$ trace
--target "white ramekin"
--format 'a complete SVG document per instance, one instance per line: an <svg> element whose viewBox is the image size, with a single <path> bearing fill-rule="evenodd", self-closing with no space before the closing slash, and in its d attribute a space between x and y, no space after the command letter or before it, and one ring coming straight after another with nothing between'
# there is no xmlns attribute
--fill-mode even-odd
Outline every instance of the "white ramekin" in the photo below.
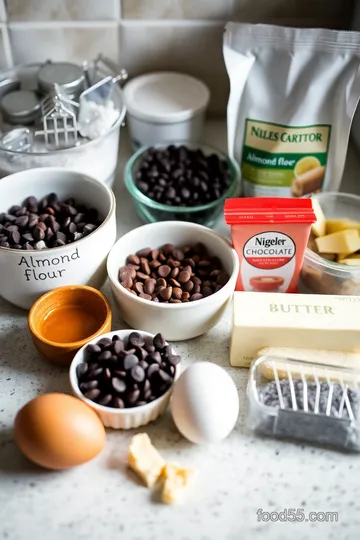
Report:
<svg viewBox="0 0 360 540"><path fill-rule="evenodd" d="M94 343L106 337L111 338L117 334L122 340L127 339L130 334L135 331L140 333L146 340L152 341L154 334L138 330L117 330L105 334L90 341L77 352L71 364L69 372L70 384L74 395L83 401L88 405L97 413L105 427L109 427L115 429L130 429L145 425L154 420L164 412L168 406L173 387L173 383L166 393L155 400L145 405L131 408L117 409L100 405L86 398L81 391L79 387L76 371L77 366L84 361L86 348L90 343ZM174 382L178 376L180 370L178 364L175 371ZM173 348L173 354L176 354Z"/></svg>

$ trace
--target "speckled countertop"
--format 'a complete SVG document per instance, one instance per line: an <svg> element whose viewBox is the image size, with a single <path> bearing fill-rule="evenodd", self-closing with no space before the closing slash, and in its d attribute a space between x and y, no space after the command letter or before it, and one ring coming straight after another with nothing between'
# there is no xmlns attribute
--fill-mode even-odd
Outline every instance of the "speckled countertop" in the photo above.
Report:
<svg viewBox="0 0 360 540"><path fill-rule="evenodd" d="M0 299L0 538L15 540L77 540L93 538L106 538L111 540L255 540L264 538L268 540L311 539L358 540L360 532L360 457L308 446L253 437L244 427L245 390L248 371L228 367L228 340L230 328L230 312L226 314L217 326L205 336L175 345L185 363L208 360L218 363L230 373L238 388L240 397L240 415L235 429L226 441L217 446L201 447L190 444L179 435L168 412L145 429L164 457L199 469L198 482L187 503L177 507L164 507L126 468L127 445L134 432L118 432L109 430L106 447L102 454L90 463L66 472L46 472L32 465L19 452L12 439L12 423L17 410L27 401L40 393L56 391L70 392L67 370L52 367L41 360L30 339L27 328L26 313ZM118 235L140 225L122 185L122 167L130 150L125 133L122 134L119 175L115 190L118 206ZM260 508L265 512L280 512L285 509L304 509L305 519L310 512L338 512L338 523L275 523L259 521L257 512ZM352 148L349 153L343 191L360 191L353 188L358 180L358 158ZM206 138L209 143L225 148L225 122L212 122L207 125ZM113 328L119 329L125 326L115 312ZM226 228L221 221L216 229L225 232ZM110 296L109 288L105 286L103 291Z"/></svg>

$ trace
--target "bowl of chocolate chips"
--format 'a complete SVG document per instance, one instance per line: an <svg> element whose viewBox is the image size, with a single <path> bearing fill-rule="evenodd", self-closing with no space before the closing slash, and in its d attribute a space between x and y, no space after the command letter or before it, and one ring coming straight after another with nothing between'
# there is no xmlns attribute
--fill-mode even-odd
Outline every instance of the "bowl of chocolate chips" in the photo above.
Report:
<svg viewBox="0 0 360 540"><path fill-rule="evenodd" d="M211 227L222 213L225 199L237 196L240 186L240 172L238 164L224 153L209 146L193 143L185 143L177 142L169 145L161 144L149 147L142 148L131 157L126 166L125 173L125 184L134 202L137 213L142 221L149 223L160 221L176 220L193 222Z"/></svg>
<svg viewBox="0 0 360 540"><path fill-rule="evenodd" d="M157 418L167 407L174 383L179 373L180 357L161 333L153 334L142 331L117 330L92 340L78 351L71 364L69 375L73 394L95 410L105 426L117 429L131 429L147 424Z"/></svg>
<svg viewBox="0 0 360 540"><path fill-rule="evenodd" d="M171 221L148 224L137 228L122 236L115 244L109 254L107 266L113 297L123 319L133 328L140 328L155 334L160 327L167 338L174 341L191 339L208 331L218 322L232 297L239 269L239 262L236 252L225 238L209 228L193 223Z"/></svg>
<svg viewBox="0 0 360 540"><path fill-rule="evenodd" d="M106 279L106 258L116 238L115 198L111 190L104 184L83 174L58 168L41 168L23 171L6 177L0 180L0 296L20 307L27 309L44 293L58 287L75 284L84 285L100 288Z"/></svg>

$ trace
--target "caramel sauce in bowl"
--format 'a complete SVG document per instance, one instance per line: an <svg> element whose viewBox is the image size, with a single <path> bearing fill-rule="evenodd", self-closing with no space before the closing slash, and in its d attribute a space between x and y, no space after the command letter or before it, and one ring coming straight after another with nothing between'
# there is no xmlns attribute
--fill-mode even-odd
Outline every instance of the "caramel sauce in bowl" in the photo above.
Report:
<svg viewBox="0 0 360 540"><path fill-rule="evenodd" d="M53 363L63 365L69 365L77 351L90 340L111 330L112 315L110 303L101 292L91 287L74 285L55 289L41 296L34 304L29 312L28 321L29 328L35 345L44 358Z"/></svg>

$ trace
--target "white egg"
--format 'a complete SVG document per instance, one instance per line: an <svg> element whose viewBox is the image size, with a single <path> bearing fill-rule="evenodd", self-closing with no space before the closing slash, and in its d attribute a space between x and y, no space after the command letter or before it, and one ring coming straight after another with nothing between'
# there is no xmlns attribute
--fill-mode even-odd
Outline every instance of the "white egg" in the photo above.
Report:
<svg viewBox="0 0 360 540"><path fill-rule="evenodd" d="M194 443L211 443L220 442L228 436L235 426L239 412L239 399L237 390L233 381L224 369L217 365L209 362L198 362L188 367L181 375L174 385L171 401L171 410L173 419L178 429L184 437Z"/></svg>

